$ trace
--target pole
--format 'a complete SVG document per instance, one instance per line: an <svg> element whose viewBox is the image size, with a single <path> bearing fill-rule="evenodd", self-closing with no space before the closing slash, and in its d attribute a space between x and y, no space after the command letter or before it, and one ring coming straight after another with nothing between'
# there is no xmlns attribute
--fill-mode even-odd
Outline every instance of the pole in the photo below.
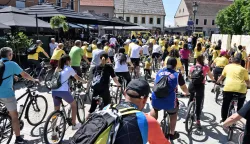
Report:
<svg viewBox="0 0 250 144"><path fill-rule="evenodd" d="M196 12L194 10L194 21L193 28L193 32L195 32L195 28L196 18L195 20L196 16Z"/></svg>
<svg viewBox="0 0 250 144"><path fill-rule="evenodd" d="M38 22L38 17L36 13L36 28L37 40L39 39L39 35Z"/></svg>
<svg viewBox="0 0 250 144"><path fill-rule="evenodd" d="M125 17L124 19L125 13L125 0L123 0L123 19L125 22ZM124 30L122 25L122 30L124 35Z"/></svg>

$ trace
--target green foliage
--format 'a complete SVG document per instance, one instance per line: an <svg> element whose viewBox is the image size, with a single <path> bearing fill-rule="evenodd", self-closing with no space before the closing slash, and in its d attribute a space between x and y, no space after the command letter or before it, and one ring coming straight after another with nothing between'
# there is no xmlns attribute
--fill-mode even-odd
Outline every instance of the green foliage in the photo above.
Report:
<svg viewBox="0 0 250 144"><path fill-rule="evenodd" d="M62 27L64 32L67 32L69 29L69 27L65 19L67 18L63 15L58 15L60 16L55 16L50 19L50 24L52 29L57 29L61 27Z"/></svg>
<svg viewBox="0 0 250 144"><path fill-rule="evenodd" d="M250 32L250 2L247 0L235 0L233 4L232 4L226 8L218 12L216 19L216 23L219 27L222 34L236 34L240 35Z"/></svg>

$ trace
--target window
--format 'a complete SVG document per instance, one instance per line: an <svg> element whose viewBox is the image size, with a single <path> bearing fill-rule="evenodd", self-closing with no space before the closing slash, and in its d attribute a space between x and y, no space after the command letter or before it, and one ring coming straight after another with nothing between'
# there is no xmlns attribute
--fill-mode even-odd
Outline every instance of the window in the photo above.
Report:
<svg viewBox="0 0 250 144"><path fill-rule="evenodd" d="M62 5L62 0L57 0L57 1L56 5L61 7Z"/></svg>
<svg viewBox="0 0 250 144"><path fill-rule="evenodd" d="M93 10L89 10L89 13L95 13L95 11Z"/></svg>
<svg viewBox="0 0 250 144"><path fill-rule="evenodd" d="M17 1L16 2L16 7L19 8L25 8L25 1L19 1L21 0Z"/></svg>
<svg viewBox="0 0 250 144"><path fill-rule="evenodd" d="M124 18L121 16L117 17L122 20Z"/></svg>
<svg viewBox="0 0 250 144"><path fill-rule="evenodd" d="M212 20L212 25L215 25L215 20Z"/></svg>
<svg viewBox="0 0 250 144"><path fill-rule="evenodd" d="M71 0L70 3L71 7L70 7L73 11L74 9L74 0Z"/></svg>
<svg viewBox="0 0 250 144"><path fill-rule="evenodd" d="M126 17L126 21L129 22L130 22L130 17Z"/></svg>
<svg viewBox="0 0 250 144"><path fill-rule="evenodd" d="M150 18L149 21L150 24L153 24L153 18Z"/></svg>
<svg viewBox="0 0 250 144"><path fill-rule="evenodd" d="M207 19L204 19L204 25L207 25Z"/></svg>
<svg viewBox="0 0 250 144"><path fill-rule="evenodd" d="M39 0L39 4L44 3L46 1L44 0Z"/></svg>
<svg viewBox="0 0 250 144"><path fill-rule="evenodd" d="M140 23L145 24L145 17L142 17L142 22Z"/></svg>
<svg viewBox="0 0 250 144"><path fill-rule="evenodd" d="M157 18L157 24L161 24L161 18Z"/></svg>
<svg viewBox="0 0 250 144"><path fill-rule="evenodd" d="M102 15L107 18L109 18L109 13L103 13ZM123 18L122 17L122 19L123 19Z"/></svg>
<svg viewBox="0 0 250 144"><path fill-rule="evenodd" d="M137 23L138 22L138 18L136 17L134 17L134 23Z"/></svg>
<svg viewBox="0 0 250 144"><path fill-rule="evenodd" d="M200 24L199 23L199 19L196 19L196 25Z"/></svg>

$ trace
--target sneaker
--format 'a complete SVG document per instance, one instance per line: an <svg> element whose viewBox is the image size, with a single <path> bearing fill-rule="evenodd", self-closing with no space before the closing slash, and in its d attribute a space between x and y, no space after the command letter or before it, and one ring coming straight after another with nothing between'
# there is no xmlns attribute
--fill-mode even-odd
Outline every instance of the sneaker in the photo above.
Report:
<svg viewBox="0 0 250 144"><path fill-rule="evenodd" d="M181 135L177 132L175 132L174 135L170 134L168 134L168 137L171 141L179 138L180 136Z"/></svg>
<svg viewBox="0 0 250 144"><path fill-rule="evenodd" d="M27 141L22 138L21 138L17 140L16 138L15 144L27 144Z"/></svg>
<svg viewBox="0 0 250 144"><path fill-rule="evenodd" d="M196 127L199 129L202 129L200 122L201 121L197 121L196 123Z"/></svg>
<svg viewBox="0 0 250 144"><path fill-rule="evenodd" d="M81 123L77 123L77 124L72 126L72 130L76 130L80 128L81 127Z"/></svg>

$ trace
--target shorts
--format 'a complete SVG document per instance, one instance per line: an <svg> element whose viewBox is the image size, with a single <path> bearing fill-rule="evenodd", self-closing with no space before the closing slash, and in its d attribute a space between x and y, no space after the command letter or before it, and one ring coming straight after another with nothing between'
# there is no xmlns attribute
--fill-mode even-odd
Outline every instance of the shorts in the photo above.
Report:
<svg viewBox="0 0 250 144"><path fill-rule="evenodd" d="M176 107L172 109L168 110L164 110L170 115L176 115L174 114L178 113L179 107L179 102L177 98L176 99ZM161 109L154 108L155 111L160 111Z"/></svg>
<svg viewBox="0 0 250 144"><path fill-rule="evenodd" d="M0 102L3 103L6 107L8 111L17 111L17 101L15 97L10 97L12 98L0 98Z"/></svg>
<svg viewBox="0 0 250 144"><path fill-rule="evenodd" d="M160 53L153 53L152 56L152 58L156 58L155 57L158 59L161 55Z"/></svg>
<svg viewBox="0 0 250 144"><path fill-rule="evenodd" d="M62 99L68 103L71 104L74 100L74 99L70 92L68 91L52 91L52 95L54 103L54 106L60 106L61 102Z"/></svg>
<svg viewBox="0 0 250 144"><path fill-rule="evenodd" d="M72 66L73 70L74 69L78 76L82 77L82 72L80 66Z"/></svg>
<svg viewBox="0 0 250 144"><path fill-rule="evenodd" d="M50 60L50 65L51 63L52 68L56 68L58 65L58 60Z"/></svg>
<svg viewBox="0 0 250 144"><path fill-rule="evenodd" d="M131 58L131 62L135 65L133 66L139 66L140 62L140 58Z"/></svg>

